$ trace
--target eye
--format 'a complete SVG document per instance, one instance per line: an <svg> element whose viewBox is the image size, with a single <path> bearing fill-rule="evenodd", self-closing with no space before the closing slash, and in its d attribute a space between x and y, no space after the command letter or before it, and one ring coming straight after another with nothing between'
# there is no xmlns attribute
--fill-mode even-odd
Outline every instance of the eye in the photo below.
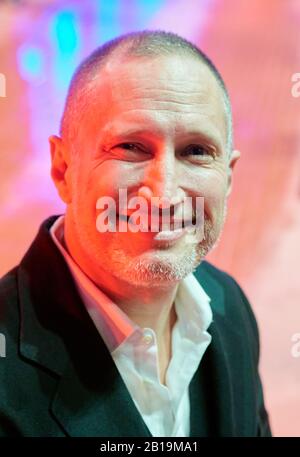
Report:
<svg viewBox="0 0 300 457"><path fill-rule="evenodd" d="M206 163L211 162L215 159L216 155L216 151L214 147L212 146L208 146L200 144L192 144L185 148L182 154L184 158L186 158L192 162L197 164L202 163Z"/></svg>
<svg viewBox="0 0 300 457"><path fill-rule="evenodd" d="M138 143L125 142L117 145L112 148L120 159L122 160L129 161L141 161L149 159L149 153L144 147L144 146Z"/></svg>
<svg viewBox="0 0 300 457"><path fill-rule="evenodd" d="M214 157L213 150L207 146L200 145L194 144L196 145L191 145L186 148L183 154L184 156L188 156L190 155L194 157L200 157L198 158L205 157Z"/></svg>
<svg viewBox="0 0 300 457"><path fill-rule="evenodd" d="M132 151L137 151L139 150L139 146L137 144L133 143L122 143L118 145L115 147L119 148Z"/></svg>

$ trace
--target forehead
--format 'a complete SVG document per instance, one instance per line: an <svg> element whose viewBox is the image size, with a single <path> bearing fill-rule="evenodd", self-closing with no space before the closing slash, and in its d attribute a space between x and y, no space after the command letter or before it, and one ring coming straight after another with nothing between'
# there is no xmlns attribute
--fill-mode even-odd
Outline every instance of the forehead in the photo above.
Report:
<svg viewBox="0 0 300 457"><path fill-rule="evenodd" d="M101 77L95 83L95 100L102 98L101 109L102 113L101 120L102 127L112 130L117 129L124 123L128 127L130 123L136 124L147 124L152 129L162 130L168 128L174 131L193 130L202 126L203 130L210 130L218 131L220 136L226 138L226 118L222 90L208 66L193 58L184 56L164 56L162 57L148 58L142 57L136 58L128 57L118 61L114 60L108 62L101 70Z"/></svg>

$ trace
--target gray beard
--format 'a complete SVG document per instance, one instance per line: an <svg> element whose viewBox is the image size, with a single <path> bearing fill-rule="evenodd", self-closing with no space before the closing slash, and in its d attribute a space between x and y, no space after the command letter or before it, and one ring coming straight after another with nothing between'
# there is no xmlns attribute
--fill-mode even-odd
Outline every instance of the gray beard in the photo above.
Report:
<svg viewBox="0 0 300 457"><path fill-rule="evenodd" d="M198 266L209 252L218 245L226 217L227 205L224 206L223 220L218 233L213 229L211 221L206 219L204 223L204 239L199 243L194 245L181 256L169 254L160 253L159 255L151 255L151 258L142 258L130 259L123 253L118 250L113 251L112 260L113 265L118 265L118 273L112 272L118 278L136 287L151 287L167 285L171 283L177 283L189 274L195 271Z"/></svg>

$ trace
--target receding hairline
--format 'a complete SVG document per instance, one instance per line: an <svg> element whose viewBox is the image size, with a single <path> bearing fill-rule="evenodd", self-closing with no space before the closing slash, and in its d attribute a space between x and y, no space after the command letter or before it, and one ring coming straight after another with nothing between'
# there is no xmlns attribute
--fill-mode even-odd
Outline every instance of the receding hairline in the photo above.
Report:
<svg viewBox="0 0 300 457"><path fill-rule="evenodd" d="M71 81L60 126L60 135L65 139L72 144L77 131L77 127L81 113L87 104L87 98L88 88L93 82L95 78L101 78L101 70L106 65L115 61L121 63L122 59L138 57L151 58L168 56L169 55L195 58L207 67L214 77L221 91L227 123L227 148L229 152L232 150L232 121L231 106L228 92L222 77L217 69L210 59L197 46L185 39L173 33L161 31L152 31L146 30L139 32L134 32L120 36L101 45L85 59L84 59L75 72Z"/></svg>

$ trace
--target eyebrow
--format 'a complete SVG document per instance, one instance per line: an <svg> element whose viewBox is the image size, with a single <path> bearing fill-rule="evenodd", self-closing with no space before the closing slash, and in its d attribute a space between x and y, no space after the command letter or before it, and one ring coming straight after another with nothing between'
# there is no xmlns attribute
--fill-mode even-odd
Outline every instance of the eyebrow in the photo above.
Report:
<svg viewBox="0 0 300 457"><path fill-rule="evenodd" d="M157 125L148 123L151 124L147 128L137 125L133 127L124 128L124 130L118 129L116 125L112 124L107 128L103 129L103 136L107 141L114 140L114 141L123 140L124 138L134 136L134 135L149 136L149 134L154 135L161 138L163 134L162 130ZM201 138L205 141L212 143L222 152L222 143L221 136L216 132L203 128L204 129L198 130L192 130L176 134L180 137L181 136L183 138Z"/></svg>

